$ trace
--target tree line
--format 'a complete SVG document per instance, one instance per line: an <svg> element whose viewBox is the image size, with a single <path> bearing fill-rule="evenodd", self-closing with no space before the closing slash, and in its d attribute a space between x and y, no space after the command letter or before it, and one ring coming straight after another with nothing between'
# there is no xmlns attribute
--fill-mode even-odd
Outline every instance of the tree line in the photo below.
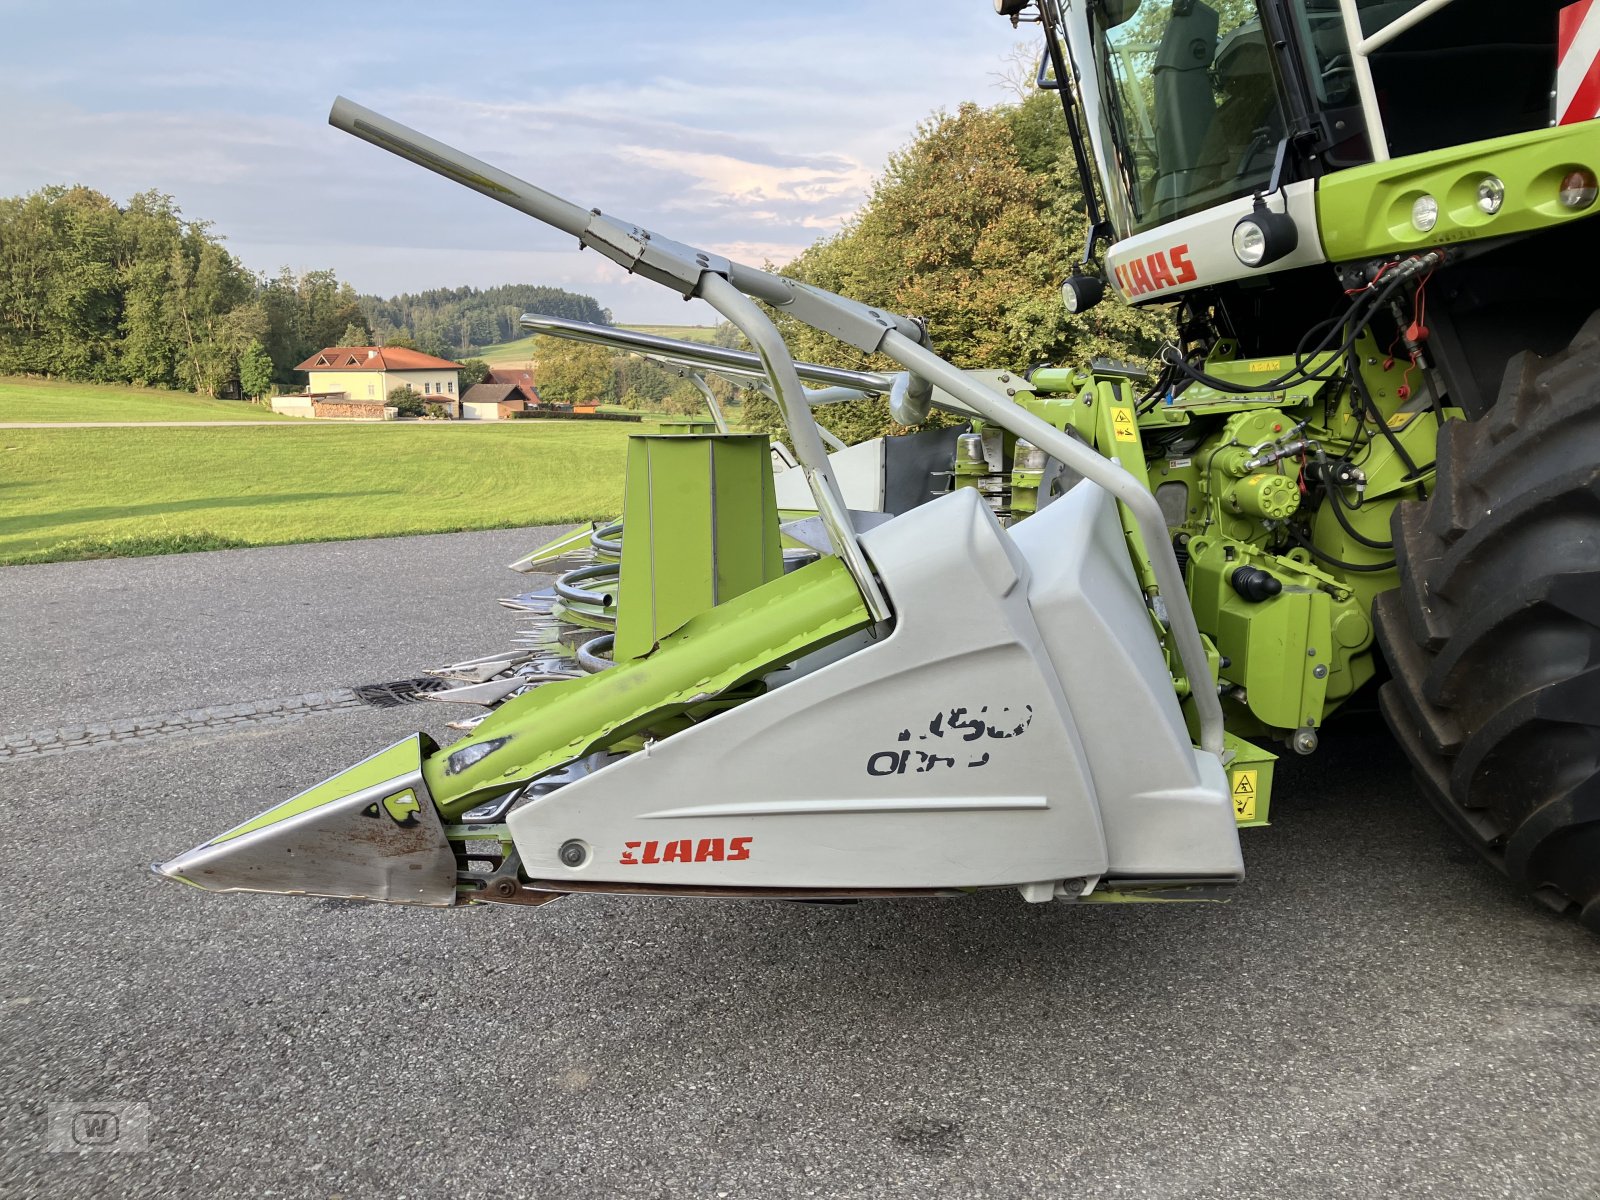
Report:
<svg viewBox="0 0 1600 1200"><path fill-rule="evenodd" d="M205 223L184 219L170 196L146 191L120 206L86 187L55 187L0 201L0 371L211 391L238 379L251 395L272 383L298 383L292 367L316 350L330 344L402 343L449 357L520 336L515 320L524 310L608 324L612 315L590 297L538 286L440 289L388 298L360 297L329 270L257 276L242 267ZM1039 363L1077 363L1101 354L1130 360L1148 357L1169 332L1163 316L1108 302L1076 318L1064 311L1057 288L1082 251L1084 206L1054 94L1036 92L1018 102L938 114L921 125L910 143L891 158L866 203L839 234L811 245L782 273L928 322L933 348L961 367L1023 369ZM540 393L553 402L609 402L662 411L693 411L703 403L692 385L631 358L582 344L541 337L537 354ZM777 313L796 357L839 366L893 369ZM849 442L893 430L884 401L829 406L824 421ZM776 406L747 391L743 417L755 429L782 434ZM740 345L738 335L724 328L717 340Z"/></svg>
<svg viewBox="0 0 1600 1200"><path fill-rule="evenodd" d="M360 296L361 309L374 334L387 343L396 335L409 337L416 347L430 354L458 358L480 348L519 339L524 336L517 319L527 312L598 324L612 324L612 314L592 297L549 286L528 285L506 285L483 289L471 287L442 288L384 298L373 295Z"/></svg>
<svg viewBox="0 0 1600 1200"><path fill-rule="evenodd" d="M607 323L611 315L592 298L546 287L459 288L391 298L361 297L330 270L257 274L244 267L205 221L185 219L173 197L152 189L119 204L87 186L51 186L23 196L0 198L0 373L41 375L71 380L186 389L208 394L263 395L275 385L301 385L295 366L325 346L402 343L447 356L458 347L441 333L447 322L468 323L478 346L517 335L513 317L526 310Z"/></svg>
<svg viewBox="0 0 1600 1200"><path fill-rule="evenodd" d="M1019 101L985 108L970 103L924 121L909 144L892 156L865 204L838 235L814 243L780 272L881 308L926 319L933 349L961 368L1025 370L1039 364L1079 364L1099 355L1135 361L1151 358L1169 331L1165 313L1139 311L1110 300L1082 315L1069 316L1060 300L1059 283L1076 268L1087 232L1084 203L1056 94L1035 91ZM897 370L892 361L862 354L781 314L775 316L797 358L843 367ZM849 443L896 430L883 400L829 406L819 414L828 427ZM743 417L753 428L781 436L783 425L773 402L750 394Z"/></svg>

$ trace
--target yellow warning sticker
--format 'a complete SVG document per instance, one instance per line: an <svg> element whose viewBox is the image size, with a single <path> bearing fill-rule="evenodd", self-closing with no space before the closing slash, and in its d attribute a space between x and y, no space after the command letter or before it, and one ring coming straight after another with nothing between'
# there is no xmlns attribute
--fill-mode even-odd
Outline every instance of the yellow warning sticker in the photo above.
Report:
<svg viewBox="0 0 1600 1200"><path fill-rule="evenodd" d="M1251 373L1264 373L1282 370L1282 359L1267 359L1251 361L1246 369Z"/></svg>
<svg viewBox="0 0 1600 1200"><path fill-rule="evenodd" d="M1419 414L1415 412L1397 412L1388 417L1387 422L1388 428L1395 429L1401 428L1407 425L1411 419Z"/></svg>
<svg viewBox="0 0 1600 1200"><path fill-rule="evenodd" d="M1248 821L1256 819L1258 771L1254 769L1243 769L1230 773L1233 800L1237 821Z"/></svg>
<svg viewBox="0 0 1600 1200"><path fill-rule="evenodd" d="M1130 410L1122 407L1116 407L1112 409L1113 430L1116 441L1138 442L1138 436L1134 416Z"/></svg>

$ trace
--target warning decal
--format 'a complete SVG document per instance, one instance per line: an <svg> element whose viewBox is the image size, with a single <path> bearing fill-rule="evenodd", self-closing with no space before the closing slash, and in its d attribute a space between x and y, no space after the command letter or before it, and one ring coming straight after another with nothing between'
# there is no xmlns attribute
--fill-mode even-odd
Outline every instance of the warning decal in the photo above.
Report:
<svg viewBox="0 0 1600 1200"><path fill-rule="evenodd" d="M1114 407L1112 411L1113 430L1116 441L1137 442L1138 438L1134 417L1131 411L1122 407Z"/></svg>
<svg viewBox="0 0 1600 1200"><path fill-rule="evenodd" d="M1230 777L1236 820L1247 821L1256 819L1258 771L1254 769L1231 771Z"/></svg>
<svg viewBox="0 0 1600 1200"><path fill-rule="evenodd" d="M1600 114L1600 11L1591 0L1576 0L1560 9L1557 48L1558 66L1555 93L1557 123L1564 125L1590 120Z"/></svg>

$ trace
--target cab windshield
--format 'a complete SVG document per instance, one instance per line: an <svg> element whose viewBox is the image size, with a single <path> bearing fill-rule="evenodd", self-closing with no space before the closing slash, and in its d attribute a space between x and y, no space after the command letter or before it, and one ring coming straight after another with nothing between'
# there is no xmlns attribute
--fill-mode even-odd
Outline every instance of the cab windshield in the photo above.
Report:
<svg viewBox="0 0 1600 1200"><path fill-rule="evenodd" d="M1263 188L1269 183L1276 150L1285 128L1269 45L1252 0L1096 0L1093 6L1095 45L1113 156L1107 184L1136 232Z"/></svg>

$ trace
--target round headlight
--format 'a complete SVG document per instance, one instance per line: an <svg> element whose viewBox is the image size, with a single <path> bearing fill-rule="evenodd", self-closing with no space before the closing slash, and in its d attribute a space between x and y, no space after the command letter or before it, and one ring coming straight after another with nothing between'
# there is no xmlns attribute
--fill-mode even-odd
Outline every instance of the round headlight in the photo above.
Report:
<svg viewBox="0 0 1600 1200"><path fill-rule="evenodd" d="M1491 175L1483 178L1478 184L1476 198L1477 207L1484 213L1491 216L1499 212L1503 204L1505 196L1505 187L1503 181L1497 177Z"/></svg>
<svg viewBox="0 0 1600 1200"><path fill-rule="evenodd" d="M1266 236L1260 225L1247 216L1237 224L1233 232L1233 247L1237 258L1242 264L1252 267L1261 265L1265 256L1267 245Z"/></svg>
<svg viewBox="0 0 1600 1200"><path fill-rule="evenodd" d="M1433 230L1437 223L1439 208L1437 200L1429 194L1423 194L1414 201L1412 209L1412 223L1419 232L1427 233Z"/></svg>
<svg viewBox="0 0 1600 1200"><path fill-rule="evenodd" d="M1236 257L1245 266L1255 268L1277 261L1292 253L1298 246L1298 227L1288 212L1274 212L1267 207L1263 197L1257 196L1252 211L1240 219L1233 230L1232 243Z"/></svg>
<svg viewBox="0 0 1600 1200"><path fill-rule="evenodd" d="M1579 210L1592 206L1600 192L1600 186L1593 171L1580 167L1566 175L1562 181L1559 193L1560 204L1570 209Z"/></svg>
<svg viewBox="0 0 1600 1200"><path fill-rule="evenodd" d="M1064 307L1069 314L1076 314L1084 312L1098 304L1104 296L1105 286L1103 279L1093 276L1078 275L1070 277L1063 282L1061 292Z"/></svg>

